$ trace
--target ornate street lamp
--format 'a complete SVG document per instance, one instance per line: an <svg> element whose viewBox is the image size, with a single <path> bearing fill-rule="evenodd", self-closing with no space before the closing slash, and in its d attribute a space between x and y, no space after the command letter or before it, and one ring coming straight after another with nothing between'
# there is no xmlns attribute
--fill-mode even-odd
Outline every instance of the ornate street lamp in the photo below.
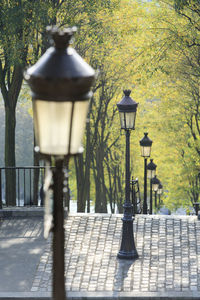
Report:
<svg viewBox="0 0 200 300"><path fill-rule="evenodd" d="M136 113L138 104L130 96L131 90L124 90L124 95L125 95L122 99L117 105L120 117L121 124L121 128L125 130L126 136L126 179L125 198L125 202L123 206L124 208L124 215L122 219L123 223L122 236L121 246L120 250L118 254L118 258L123 259L137 259L138 255L135 245L133 231L133 206L130 201L130 132L135 129L135 125Z"/></svg>
<svg viewBox="0 0 200 300"><path fill-rule="evenodd" d="M148 133L144 133L144 137L140 140L141 152L141 156L144 157L144 193L143 210L143 214L147 214L147 158L150 157L151 152L152 140L148 137Z"/></svg>
<svg viewBox="0 0 200 300"><path fill-rule="evenodd" d="M159 196L159 206L161 204L161 200L160 197L163 191L163 187L161 183L159 183L159 185L157 193Z"/></svg>
<svg viewBox="0 0 200 300"><path fill-rule="evenodd" d="M158 188L157 192L159 195L162 194L163 190L163 187L161 183L160 182Z"/></svg>
<svg viewBox="0 0 200 300"><path fill-rule="evenodd" d="M156 174L152 180L152 188L155 193L155 208L157 208L157 194L159 187L160 181L157 177Z"/></svg>
<svg viewBox="0 0 200 300"><path fill-rule="evenodd" d="M68 28L60 31L57 27L48 27L48 30L54 42L54 46L50 47L34 66L30 67L25 73L25 79L31 87L33 102L33 110L36 147L43 159L49 161L53 158L55 165L52 176L50 170L44 185L48 194L48 188L52 186L53 192L53 271L53 300L65 300L64 249L64 233L63 190L64 186L63 182L64 178L63 169L64 160L83 151L82 145L82 141L88 108L89 100L92 94L91 87L94 81L95 73L93 69L81 58L73 48L69 46L72 35L76 31L75 28ZM47 225L46 231L50 230L51 226ZM49 200L45 197L45 201Z"/></svg>
<svg viewBox="0 0 200 300"><path fill-rule="evenodd" d="M149 213L152 214L153 207L152 194L152 180L154 177L156 173L156 169L157 165L153 163L153 159L150 159L150 162L147 166L147 176L150 180L150 206Z"/></svg>
<svg viewBox="0 0 200 300"><path fill-rule="evenodd" d="M154 192L156 191L157 192L159 187L160 181L157 177L157 176L156 174L152 180L152 188Z"/></svg>

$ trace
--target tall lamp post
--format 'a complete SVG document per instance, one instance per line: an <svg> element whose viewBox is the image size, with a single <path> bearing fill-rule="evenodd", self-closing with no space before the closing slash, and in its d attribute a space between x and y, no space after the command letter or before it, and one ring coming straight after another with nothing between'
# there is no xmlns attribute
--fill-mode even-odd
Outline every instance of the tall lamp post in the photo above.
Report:
<svg viewBox="0 0 200 300"><path fill-rule="evenodd" d="M153 208L152 193L152 180L154 177L156 173L156 170L157 166L153 161L153 159L150 159L150 162L147 166L147 176L150 180L150 206L149 213L152 214Z"/></svg>
<svg viewBox="0 0 200 300"><path fill-rule="evenodd" d="M92 94L90 90L94 81L95 73L93 69L81 58L73 48L69 46L71 38L76 28L68 28L61 31L56 27L49 27L48 30L54 42L54 46L50 47L34 66L30 67L25 73L24 77L30 86L32 93L35 135L37 148L42 158L49 162L52 159L55 163L55 167L52 176L48 177L49 186L53 188L53 213L52 217L53 221L51 225L46 224L45 231L53 230L53 241L52 245L53 255L53 300L62 300L66 299L65 285L64 238L64 225L63 194L64 183L63 164L65 159L82 152L83 150L81 143L87 115L89 100Z"/></svg>
<svg viewBox="0 0 200 300"><path fill-rule="evenodd" d="M138 254L135 245L133 231L133 206L130 201L130 132L135 129L135 125L136 113L138 104L130 96L131 90L124 90L124 96L122 99L117 105L120 117L121 125L121 129L125 129L126 139L126 179L125 198L125 202L123 206L124 208L124 215L122 219L123 223L122 236L121 246L120 250L118 254L118 258L123 259L134 259L138 257Z"/></svg>
<svg viewBox="0 0 200 300"><path fill-rule="evenodd" d="M151 152L152 140L148 137L148 133L144 133L144 137L140 140L141 152L141 156L144 157L144 193L143 210L143 214L147 214L147 158L150 157Z"/></svg>
<svg viewBox="0 0 200 300"><path fill-rule="evenodd" d="M157 208L157 194L160 182L161 181L157 178L156 174L152 180L152 188L155 193L155 208Z"/></svg>

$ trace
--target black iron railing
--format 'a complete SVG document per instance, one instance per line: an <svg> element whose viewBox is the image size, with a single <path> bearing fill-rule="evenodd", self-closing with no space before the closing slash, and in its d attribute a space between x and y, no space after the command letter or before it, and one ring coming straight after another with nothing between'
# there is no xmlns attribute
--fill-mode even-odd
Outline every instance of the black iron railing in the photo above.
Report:
<svg viewBox="0 0 200 300"><path fill-rule="evenodd" d="M29 167L1 167L0 170L0 207L4 206L8 206L7 199L6 190L6 178L9 172L14 174L15 182L8 184L11 188L15 189L16 197L16 203L14 203L14 206L39 206L43 205L43 183L44 173L45 167L39 166L31 166Z"/></svg>
<svg viewBox="0 0 200 300"><path fill-rule="evenodd" d="M11 204L14 206L42 206L44 201L43 186L45 167L39 166L27 166L23 167L0 167L0 208L8 206L8 202L6 198L6 172L13 172L14 174L15 182L13 183L16 194L16 198L15 203ZM140 195L139 184L138 179L133 180L132 177L131 184L131 201L133 205L133 214L142 214L142 204ZM12 187L12 184L9 185Z"/></svg>

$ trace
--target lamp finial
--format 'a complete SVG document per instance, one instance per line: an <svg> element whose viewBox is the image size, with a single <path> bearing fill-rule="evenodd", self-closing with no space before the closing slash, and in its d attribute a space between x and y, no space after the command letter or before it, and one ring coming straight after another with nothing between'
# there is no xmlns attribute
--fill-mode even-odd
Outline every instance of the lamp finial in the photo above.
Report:
<svg viewBox="0 0 200 300"><path fill-rule="evenodd" d="M46 30L47 30L48 33L50 33L55 45L55 48L60 49L65 49L69 46L70 42L71 39L73 35L76 31L77 30L76 27L68 28L66 28L62 30L60 29L56 26L47 26Z"/></svg>
<svg viewBox="0 0 200 300"><path fill-rule="evenodd" d="M129 97L131 93L131 91L132 90L128 89L123 91L125 95L125 96Z"/></svg>

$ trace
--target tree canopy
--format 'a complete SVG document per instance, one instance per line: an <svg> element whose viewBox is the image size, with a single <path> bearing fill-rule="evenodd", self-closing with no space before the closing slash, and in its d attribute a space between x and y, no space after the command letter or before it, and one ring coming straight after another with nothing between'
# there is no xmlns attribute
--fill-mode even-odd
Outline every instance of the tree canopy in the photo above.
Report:
<svg viewBox="0 0 200 300"><path fill-rule="evenodd" d="M80 157L75 159L75 170L71 161L70 166L72 174L70 181L70 185L78 202L78 211L85 211L86 205L89 212L90 199L94 199L96 212L106 212L108 203L114 212L116 204L121 211L124 195L124 156L125 140L120 127L116 104L123 95L123 89L128 88L132 90L131 96L139 103L135 130L131 135L131 171L133 176L139 178L142 192L143 172L143 160L140 156L139 141L145 132L149 132L149 137L153 140L152 157L157 165L158 176L162 183L165 191L163 196L164 204L170 208L174 208L182 205L188 207L199 200L200 148L199 99L200 48L199 1L168 0L138 1L120 0L74 1L64 0L38 1L1 1L0 8L0 85L7 116L6 120L7 136L5 144L5 165L15 165L14 151L15 110L22 83L22 69L29 64L33 64L49 45L45 29L46 25L55 24L61 27L77 25L78 31L75 36L74 46L81 55L99 72L94 89L94 95L91 100L84 142L86 152Z"/></svg>

